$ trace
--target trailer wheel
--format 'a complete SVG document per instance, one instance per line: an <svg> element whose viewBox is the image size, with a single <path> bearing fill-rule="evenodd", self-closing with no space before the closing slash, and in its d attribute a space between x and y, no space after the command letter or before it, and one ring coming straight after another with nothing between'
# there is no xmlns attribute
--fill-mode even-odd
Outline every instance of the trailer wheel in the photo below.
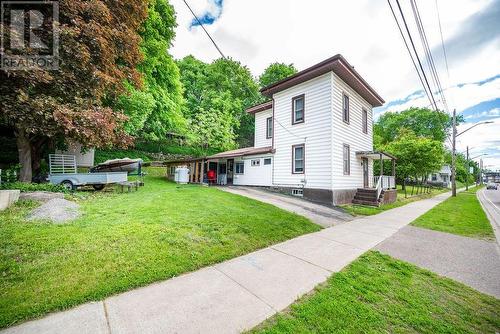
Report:
<svg viewBox="0 0 500 334"><path fill-rule="evenodd" d="M65 180L61 182L61 185L66 189L72 191L76 189L75 185L69 180Z"/></svg>
<svg viewBox="0 0 500 334"><path fill-rule="evenodd" d="M94 184L93 187L96 191L100 191L100 190L104 189L105 185L103 184Z"/></svg>

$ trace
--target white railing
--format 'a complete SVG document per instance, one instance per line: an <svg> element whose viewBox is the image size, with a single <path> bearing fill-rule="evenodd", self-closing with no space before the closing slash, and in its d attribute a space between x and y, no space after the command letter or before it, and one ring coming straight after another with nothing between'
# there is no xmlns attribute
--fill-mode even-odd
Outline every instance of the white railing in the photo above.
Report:
<svg viewBox="0 0 500 334"><path fill-rule="evenodd" d="M382 190L381 183L382 178L378 177L380 178L375 177L374 180L375 187L377 191L377 195L376 198L379 199L380 195Z"/></svg>
<svg viewBox="0 0 500 334"><path fill-rule="evenodd" d="M395 177L393 176L381 175L383 176L374 176L374 180L373 184L377 186L374 187L377 189L380 187L381 190L394 189L396 188L395 179Z"/></svg>
<svg viewBox="0 0 500 334"><path fill-rule="evenodd" d="M76 158L74 155L50 154L49 157L49 174L77 174Z"/></svg>

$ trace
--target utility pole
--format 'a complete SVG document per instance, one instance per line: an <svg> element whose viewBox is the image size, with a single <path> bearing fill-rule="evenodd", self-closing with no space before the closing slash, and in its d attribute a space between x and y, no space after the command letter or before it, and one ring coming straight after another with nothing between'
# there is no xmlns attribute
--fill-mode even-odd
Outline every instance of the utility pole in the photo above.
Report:
<svg viewBox="0 0 500 334"><path fill-rule="evenodd" d="M483 183L483 160L481 157L480 162L480 180L479 184L482 185Z"/></svg>
<svg viewBox="0 0 500 334"><path fill-rule="evenodd" d="M451 172L452 192L452 196L456 198L456 165L455 167L456 161L456 113L456 109L453 110L452 127L452 161Z"/></svg>
<svg viewBox="0 0 500 334"><path fill-rule="evenodd" d="M469 159L469 146L467 146L466 149L466 164L467 162L466 179L465 183L466 187L466 192L468 189L468 179L470 166Z"/></svg>

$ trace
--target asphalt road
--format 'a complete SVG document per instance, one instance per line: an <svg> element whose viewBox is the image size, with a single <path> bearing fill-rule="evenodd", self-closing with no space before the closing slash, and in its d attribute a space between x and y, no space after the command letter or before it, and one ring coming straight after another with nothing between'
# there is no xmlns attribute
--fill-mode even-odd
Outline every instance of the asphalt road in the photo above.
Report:
<svg viewBox="0 0 500 334"><path fill-rule="evenodd" d="M495 232L496 239L498 244L500 245L500 186L498 190L488 190L484 188L478 192L478 197L490 221Z"/></svg>

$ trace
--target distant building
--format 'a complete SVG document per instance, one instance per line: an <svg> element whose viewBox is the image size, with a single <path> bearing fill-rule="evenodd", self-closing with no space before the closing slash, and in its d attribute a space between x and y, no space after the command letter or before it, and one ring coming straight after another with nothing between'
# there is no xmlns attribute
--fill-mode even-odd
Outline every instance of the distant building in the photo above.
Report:
<svg viewBox="0 0 500 334"><path fill-rule="evenodd" d="M485 183L493 182L498 183L500 183L500 172L484 172L483 175L483 179Z"/></svg>
<svg viewBox="0 0 500 334"><path fill-rule="evenodd" d="M451 188L451 169L449 165L443 165L440 171L436 173L433 173L428 176L428 183L435 185L444 187L449 188Z"/></svg>

